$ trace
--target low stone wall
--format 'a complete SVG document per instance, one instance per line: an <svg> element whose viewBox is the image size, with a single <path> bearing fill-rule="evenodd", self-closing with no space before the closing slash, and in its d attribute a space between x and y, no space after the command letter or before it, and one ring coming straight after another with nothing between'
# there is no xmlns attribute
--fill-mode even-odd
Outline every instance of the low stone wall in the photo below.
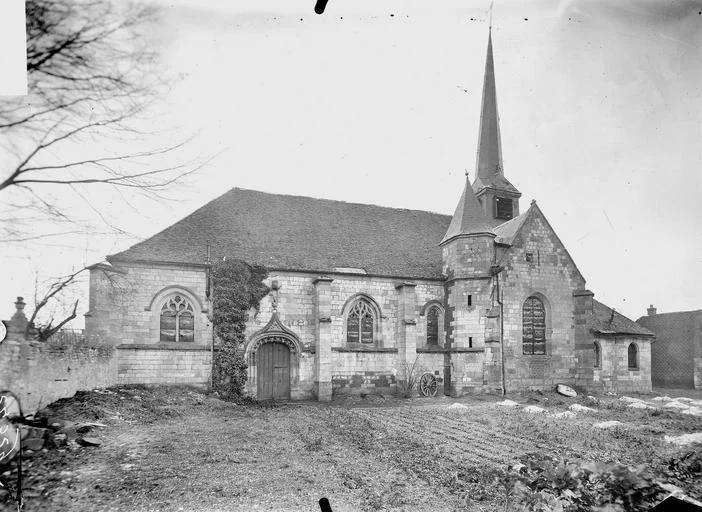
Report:
<svg viewBox="0 0 702 512"><path fill-rule="evenodd" d="M19 398L25 415L32 414L41 408L61 398L73 396L77 391L108 387L116 384L117 366L114 347L107 345L97 345L85 343L62 343L33 341L15 337L6 340L0 344L0 388L10 390Z"/></svg>
<svg viewBox="0 0 702 512"><path fill-rule="evenodd" d="M148 345L122 344L117 347L118 359L119 363L116 372L118 384L167 384L188 385L205 388L209 385L211 365L211 352L209 347L199 346L177 348L170 346L164 346L153 344Z"/></svg>
<svg viewBox="0 0 702 512"><path fill-rule="evenodd" d="M334 396L369 394L378 393L389 394L395 392L397 382L396 378L400 371L397 355L397 350L389 349L381 351L354 351L337 348L333 348L332 387Z"/></svg>

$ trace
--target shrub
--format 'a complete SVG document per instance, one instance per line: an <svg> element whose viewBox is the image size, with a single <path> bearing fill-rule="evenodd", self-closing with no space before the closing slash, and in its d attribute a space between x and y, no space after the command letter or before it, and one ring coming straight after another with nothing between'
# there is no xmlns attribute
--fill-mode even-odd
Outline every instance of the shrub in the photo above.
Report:
<svg viewBox="0 0 702 512"><path fill-rule="evenodd" d="M239 260L225 260L214 265L211 270L213 311L212 318L215 335L219 340L219 346L213 362L213 390L225 399L235 399L241 397L247 376L247 367L241 349L245 340L245 326L250 308L258 309L260 301L271 290L262 282L266 277L268 272L262 267L249 265Z"/></svg>
<svg viewBox="0 0 702 512"><path fill-rule="evenodd" d="M617 463L583 463L582 461L554 460L536 454L532 454L525 457L522 464L517 465L501 477L501 485L505 488L509 503L516 510L531 511L560 510L565 512L596 509L607 505L606 510L617 511L647 511L665 495L665 491L655 482L653 474L644 465L633 468Z"/></svg>
<svg viewBox="0 0 702 512"><path fill-rule="evenodd" d="M404 398L409 398L415 395L416 391L415 391L417 383L418 377L415 370L418 358L415 358L415 360L411 365L406 362L402 362L402 371L401 378L397 380L398 391L399 395Z"/></svg>

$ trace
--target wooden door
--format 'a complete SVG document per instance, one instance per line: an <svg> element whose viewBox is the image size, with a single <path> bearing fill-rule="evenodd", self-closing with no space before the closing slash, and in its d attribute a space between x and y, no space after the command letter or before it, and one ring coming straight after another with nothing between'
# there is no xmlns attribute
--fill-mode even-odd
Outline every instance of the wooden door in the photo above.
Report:
<svg viewBox="0 0 702 512"><path fill-rule="evenodd" d="M258 399L290 399L290 352L287 346L281 343L273 342L262 344L257 352L257 383Z"/></svg>

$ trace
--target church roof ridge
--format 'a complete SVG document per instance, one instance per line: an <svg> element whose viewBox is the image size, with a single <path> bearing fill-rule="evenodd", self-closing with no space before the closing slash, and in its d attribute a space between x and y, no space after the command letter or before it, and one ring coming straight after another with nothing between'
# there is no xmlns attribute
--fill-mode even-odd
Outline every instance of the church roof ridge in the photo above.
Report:
<svg viewBox="0 0 702 512"><path fill-rule="evenodd" d="M285 197L305 199L324 202L337 203L354 206L371 207L398 211L426 213L450 218L449 214L437 212L432 210L425 210L414 208L407 208L383 205L372 203L366 203L354 201L348 201L340 199L322 198L300 194L294 194L271 192L253 189L238 187L233 187L226 192L214 198L212 201L216 200L230 192L237 190L278 197Z"/></svg>
<svg viewBox="0 0 702 512"><path fill-rule="evenodd" d="M224 256L262 265L268 268L333 272L335 268L364 268L368 274L414 278L443 279L441 251L438 245L450 222L450 216L438 213L258 191L234 187L165 229L121 252L108 256L108 261L152 262L199 265L206 261L206 246L210 243L213 261Z"/></svg>

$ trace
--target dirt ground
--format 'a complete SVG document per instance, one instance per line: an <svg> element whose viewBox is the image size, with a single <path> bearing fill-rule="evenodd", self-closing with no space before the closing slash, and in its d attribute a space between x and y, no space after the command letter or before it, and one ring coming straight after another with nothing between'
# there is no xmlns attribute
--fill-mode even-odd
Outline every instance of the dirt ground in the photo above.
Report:
<svg viewBox="0 0 702 512"><path fill-rule="evenodd" d="M670 460L697 447L681 447L665 441L665 437L702 431L702 418L666 409L632 409L617 397L598 397L598 403L583 397L571 399L551 393L510 396L521 407L500 407L501 397L410 399L371 397L327 404L299 403L235 405L187 388L148 388L132 387L83 393L50 406L48 423L59 422L70 439L80 436L70 429L84 421L103 423L105 427L95 426L87 435L101 439L100 447L83 447L70 440L69 445L29 454L25 464L26 511L114 511L319 510L318 499L328 497L334 511L359 510L494 510L504 503L503 491L492 474L517 462L524 454L535 453L592 461L617 461L632 465L643 464L700 500L702 474L673 480L664 471ZM555 418L552 413L565 411L573 403L591 405L595 412L580 412L573 418ZM658 394L702 400L702 392L660 390ZM612 429L595 428L595 423L616 419L623 424ZM0 491L0 510L15 510L7 496ZM521 406L533 405L546 409L544 414L527 414Z"/></svg>

